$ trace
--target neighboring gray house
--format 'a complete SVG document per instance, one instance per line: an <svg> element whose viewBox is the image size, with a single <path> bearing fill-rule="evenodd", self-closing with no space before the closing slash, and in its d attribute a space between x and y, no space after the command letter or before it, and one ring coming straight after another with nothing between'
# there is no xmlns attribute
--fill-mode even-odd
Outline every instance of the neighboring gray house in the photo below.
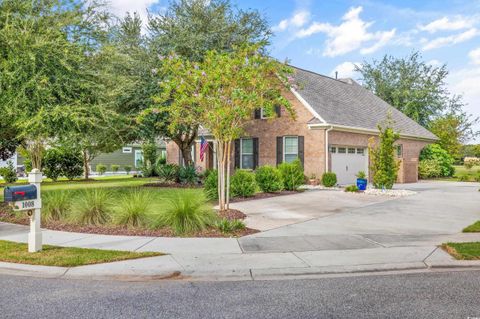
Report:
<svg viewBox="0 0 480 319"><path fill-rule="evenodd" d="M142 148L140 144L129 144L111 153L102 153L92 160L90 164L91 172L95 172L97 164L102 164L107 166L107 172L112 172L111 165L119 165L120 167L119 171L125 171L124 167L128 165L131 167L132 171L136 171L140 170L143 162L143 153ZM162 157L166 158L166 144L162 141L158 141L158 147L157 154Z"/></svg>

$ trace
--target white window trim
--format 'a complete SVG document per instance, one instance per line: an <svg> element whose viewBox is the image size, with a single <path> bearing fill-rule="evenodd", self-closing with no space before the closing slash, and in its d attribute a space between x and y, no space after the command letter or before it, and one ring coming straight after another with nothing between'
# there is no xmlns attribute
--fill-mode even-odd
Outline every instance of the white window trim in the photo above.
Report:
<svg viewBox="0 0 480 319"><path fill-rule="evenodd" d="M283 139L283 163L285 163L286 148L286 144L285 142L286 138L296 138L297 140L297 151L296 155L298 159L299 158L298 141L298 136L284 136ZM293 153L289 153L288 155L293 155Z"/></svg>
<svg viewBox="0 0 480 319"><path fill-rule="evenodd" d="M253 138L241 138L240 141L240 169L244 169L243 166L243 155L248 155L252 155L252 159L253 159L255 150L254 151L253 142ZM250 154L249 153L243 154L243 141L246 140L252 140L252 153ZM247 168L250 169L252 168Z"/></svg>
<svg viewBox="0 0 480 319"><path fill-rule="evenodd" d="M131 147L123 147L122 149L122 153L127 154L131 154L133 150L133 148Z"/></svg>
<svg viewBox="0 0 480 319"><path fill-rule="evenodd" d="M267 119L269 118L265 116L264 111L264 107L260 108L260 119Z"/></svg>

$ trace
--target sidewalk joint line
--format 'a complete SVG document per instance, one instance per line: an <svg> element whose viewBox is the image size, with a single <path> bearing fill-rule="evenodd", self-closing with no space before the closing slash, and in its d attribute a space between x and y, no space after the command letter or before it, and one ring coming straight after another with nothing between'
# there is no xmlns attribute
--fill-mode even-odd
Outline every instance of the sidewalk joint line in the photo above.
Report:
<svg viewBox="0 0 480 319"><path fill-rule="evenodd" d="M135 251L135 252L147 245L154 241L154 240L158 238L155 237L153 238L150 240L149 240L145 243L141 245L133 251Z"/></svg>
<svg viewBox="0 0 480 319"><path fill-rule="evenodd" d="M433 251L428 254L423 260L422 262L425 264L427 268L431 268L430 267L426 262L426 261L429 257L433 255L434 252L438 249L440 248L436 247L435 247Z"/></svg>
<svg viewBox="0 0 480 319"><path fill-rule="evenodd" d="M369 238L365 237L363 236L365 235L358 234L358 236L359 236L366 241L379 246L383 248L387 248L387 246L380 243Z"/></svg>
<svg viewBox="0 0 480 319"><path fill-rule="evenodd" d="M308 267L306 268L312 268L312 265L309 264L295 253L296 252L289 252L292 254L297 258L303 263Z"/></svg>

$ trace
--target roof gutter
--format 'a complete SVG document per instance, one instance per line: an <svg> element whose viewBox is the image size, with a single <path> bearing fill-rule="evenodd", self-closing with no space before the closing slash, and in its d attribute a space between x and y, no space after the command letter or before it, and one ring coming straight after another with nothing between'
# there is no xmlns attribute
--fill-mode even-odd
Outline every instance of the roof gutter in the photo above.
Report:
<svg viewBox="0 0 480 319"><path fill-rule="evenodd" d="M329 131L333 129L337 131L340 131L356 133L371 134L378 135L379 131L375 129L372 129L357 127L348 126L332 124L322 123L317 124L308 124L308 129L328 129ZM400 137L406 139L411 139L424 141L429 142L434 142L438 141L438 138L430 138L412 135L404 134L400 134Z"/></svg>

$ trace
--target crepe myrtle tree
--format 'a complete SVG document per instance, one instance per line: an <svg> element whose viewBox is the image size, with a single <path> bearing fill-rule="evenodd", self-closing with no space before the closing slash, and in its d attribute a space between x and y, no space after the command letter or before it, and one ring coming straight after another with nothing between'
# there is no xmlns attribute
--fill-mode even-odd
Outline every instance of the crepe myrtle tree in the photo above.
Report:
<svg viewBox="0 0 480 319"><path fill-rule="evenodd" d="M231 52L218 52L214 50L207 53L203 61L198 63L192 62L175 55L171 55L165 59L164 67L166 72L173 75L161 83L163 93L159 100L166 101L164 105L153 109L152 112L169 112L172 128L185 127L195 128L201 125L208 129L215 139L217 155L219 208L224 210L229 208L229 181L233 141L244 134L244 127L252 118L254 111L260 107L264 108L267 114L275 114L274 110L276 106L284 107L293 118L295 115L290 103L282 94L283 90L288 89L293 81L289 74L293 71L287 66L259 53L261 45L245 45L236 48Z"/></svg>

